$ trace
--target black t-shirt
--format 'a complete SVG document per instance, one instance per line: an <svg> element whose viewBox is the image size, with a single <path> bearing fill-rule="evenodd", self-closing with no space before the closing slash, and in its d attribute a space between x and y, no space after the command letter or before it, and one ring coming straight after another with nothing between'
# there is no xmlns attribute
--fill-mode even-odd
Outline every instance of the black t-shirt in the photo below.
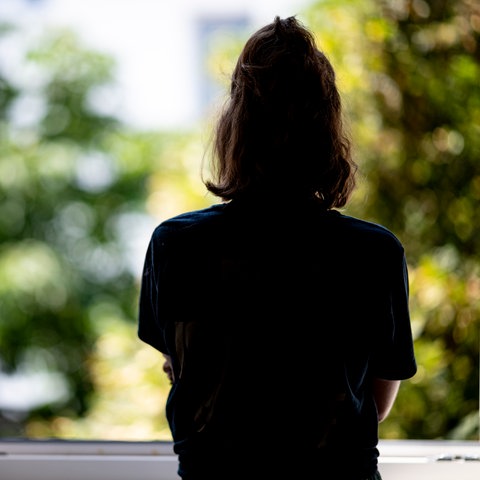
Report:
<svg viewBox="0 0 480 480"><path fill-rule="evenodd" d="M320 473L336 472L336 478L349 479L363 478L377 469L378 420L370 385L373 377L394 380L410 378L416 370L408 306L408 277L404 250L398 239L385 227L321 208L312 202L259 201L242 199L179 215L160 224L153 232L145 260L139 311L139 338L172 357L175 379L165 409L180 462L179 473L186 478L276 478L292 470L299 478L316 478Z"/></svg>

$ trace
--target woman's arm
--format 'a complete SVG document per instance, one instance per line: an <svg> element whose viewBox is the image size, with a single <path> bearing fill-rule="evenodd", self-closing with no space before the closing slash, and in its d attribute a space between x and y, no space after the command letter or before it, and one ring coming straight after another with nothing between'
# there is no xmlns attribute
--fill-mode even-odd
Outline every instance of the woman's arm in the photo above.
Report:
<svg viewBox="0 0 480 480"><path fill-rule="evenodd" d="M163 370L167 375L168 379L169 379L171 384L173 384L174 380L174 375L171 357L163 352L164 359L163 368L162 366Z"/></svg>
<svg viewBox="0 0 480 480"><path fill-rule="evenodd" d="M387 417L395 401L401 382L400 380L388 380L377 378L373 378L373 393L377 408L378 414L378 421L381 422Z"/></svg>

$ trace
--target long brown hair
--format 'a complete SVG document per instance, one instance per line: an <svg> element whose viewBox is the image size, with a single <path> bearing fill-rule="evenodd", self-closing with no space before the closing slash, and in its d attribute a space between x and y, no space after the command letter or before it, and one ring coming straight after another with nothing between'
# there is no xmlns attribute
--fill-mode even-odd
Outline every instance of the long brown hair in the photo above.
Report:
<svg viewBox="0 0 480 480"><path fill-rule="evenodd" d="M255 32L247 41L239 57L232 76L230 95L216 125L213 147L213 180L204 181L208 190L226 201L249 192L270 192L277 195L297 194L317 198L326 208L341 207L345 205L355 185L356 165L351 156L350 142L343 129L341 102L335 81L335 73L327 57L316 46L313 34L294 17L283 19L276 17L274 21Z"/></svg>

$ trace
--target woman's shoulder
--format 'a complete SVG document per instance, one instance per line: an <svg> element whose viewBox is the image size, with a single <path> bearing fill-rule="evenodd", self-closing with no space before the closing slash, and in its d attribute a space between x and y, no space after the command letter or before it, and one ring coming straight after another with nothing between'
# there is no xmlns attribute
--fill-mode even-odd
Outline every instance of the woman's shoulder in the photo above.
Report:
<svg viewBox="0 0 480 480"><path fill-rule="evenodd" d="M184 212L164 220L155 227L152 237L156 239L167 237L174 235L180 235L184 232L189 232L203 227L203 226L217 222L222 216L225 209L225 204L220 203L201 209Z"/></svg>
<svg viewBox="0 0 480 480"><path fill-rule="evenodd" d="M403 250L403 246L400 240L395 233L384 225L375 222L341 213L337 211L331 211L331 217L334 222L337 222L339 230L344 234L348 235L352 240L356 240L360 242L367 242L370 244L377 245L379 244L388 246L388 244L391 248Z"/></svg>

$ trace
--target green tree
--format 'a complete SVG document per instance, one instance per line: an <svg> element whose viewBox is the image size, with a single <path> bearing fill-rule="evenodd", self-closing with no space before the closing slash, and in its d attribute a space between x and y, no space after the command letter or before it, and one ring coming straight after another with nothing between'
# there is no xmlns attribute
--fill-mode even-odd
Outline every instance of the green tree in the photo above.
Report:
<svg viewBox="0 0 480 480"><path fill-rule="evenodd" d="M34 419L85 416L93 400L92 359L104 318L114 315L117 320L135 326L138 280L132 261L132 244L151 221L144 208L148 192L148 180L151 170L159 166L162 148L170 148L174 137L129 131L112 116L102 113L102 99L113 80L114 63L109 57L82 47L73 32L53 32L28 51L21 72L0 71L0 202L0 370L5 374L49 372L57 381L59 396L24 413L19 425L2 428L2 435L26 434L21 427ZM3 28L3 39L19 33L12 28ZM180 165L169 170L171 174L182 169Z"/></svg>
<svg viewBox="0 0 480 480"><path fill-rule="evenodd" d="M67 410L82 416L87 410L92 388L88 367L88 355L95 338L95 329L87 314L89 305L100 295L110 296L127 289L132 283L131 275L125 267L110 217L119 214L126 194L140 199L140 192L129 182L117 181L112 162L104 148L105 138L117 129L117 123L113 118L99 114L89 102L89 91L111 80L112 62L107 57L80 48L72 35L65 33L48 39L44 45L30 52L26 69L32 80L29 85L16 86L6 73L2 73L2 91L1 118L2 141L0 145L0 193L2 213L0 217L0 308L1 312L0 335L1 368L5 372L13 372L26 367L60 373L68 394L54 407L50 405L30 415L51 415L52 409ZM119 295L125 315L131 311L131 296ZM30 118L34 109L37 118Z"/></svg>

